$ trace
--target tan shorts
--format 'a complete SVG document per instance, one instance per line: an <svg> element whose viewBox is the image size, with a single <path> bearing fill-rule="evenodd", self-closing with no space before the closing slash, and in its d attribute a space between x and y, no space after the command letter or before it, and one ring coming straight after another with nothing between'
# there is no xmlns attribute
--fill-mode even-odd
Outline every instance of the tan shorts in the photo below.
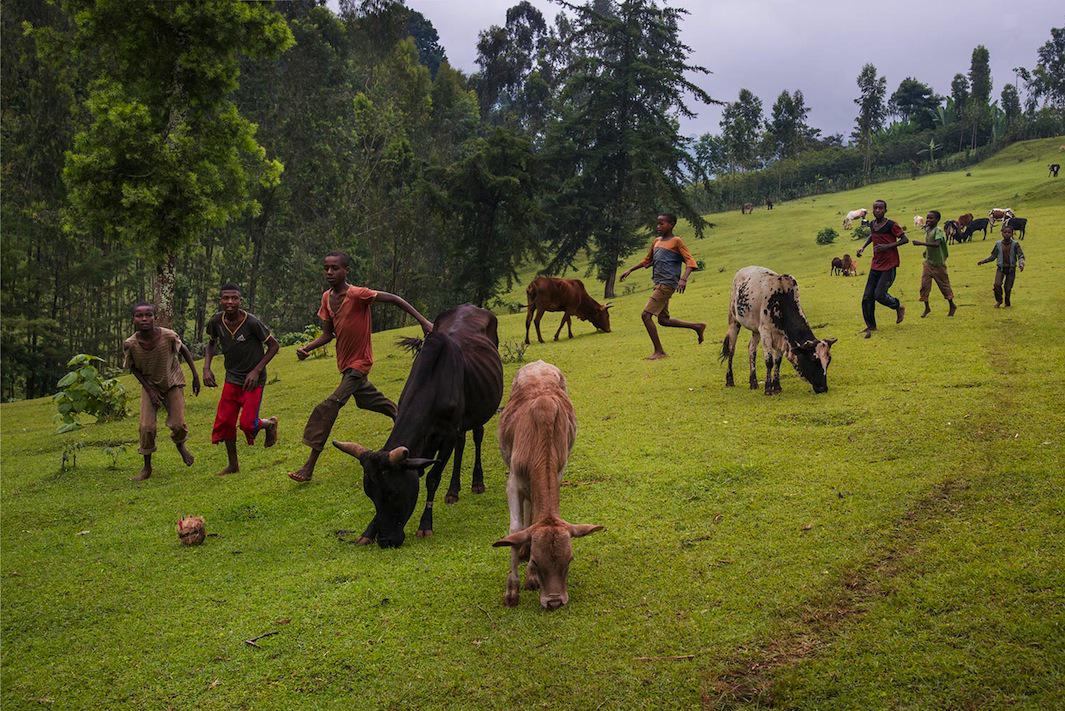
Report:
<svg viewBox="0 0 1065 711"><path fill-rule="evenodd" d="M669 313L668 306L669 300L675 291L675 288L662 284L655 284L652 294L644 308L644 312L656 315L660 318L669 318Z"/></svg>

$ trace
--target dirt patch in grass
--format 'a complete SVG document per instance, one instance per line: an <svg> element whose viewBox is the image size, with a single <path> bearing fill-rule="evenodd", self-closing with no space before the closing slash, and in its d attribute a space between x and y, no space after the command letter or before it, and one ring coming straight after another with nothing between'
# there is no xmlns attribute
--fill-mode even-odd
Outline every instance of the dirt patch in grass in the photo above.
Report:
<svg viewBox="0 0 1065 711"><path fill-rule="evenodd" d="M753 648L742 648L726 665L726 669L703 687L701 697L703 709L728 709L749 704L773 706L773 684L778 671L817 653L822 648L833 641L840 629L865 613L873 601L890 594L890 581L902 572L905 562L916 554L917 543L939 522L954 515L959 509L957 493L969 487L964 480L952 479L941 483L916 502L893 527L884 543L862 562L843 576L842 584L807 604L796 620L788 624L783 632Z"/></svg>

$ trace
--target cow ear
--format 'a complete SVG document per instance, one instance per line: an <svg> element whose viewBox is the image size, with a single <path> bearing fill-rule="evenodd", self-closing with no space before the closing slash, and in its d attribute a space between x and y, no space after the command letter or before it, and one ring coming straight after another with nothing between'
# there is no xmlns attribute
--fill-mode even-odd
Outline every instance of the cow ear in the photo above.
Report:
<svg viewBox="0 0 1065 711"><path fill-rule="evenodd" d="M409 450L405 447L400 446L393 449L388 453L388 459L391 464L396 465L400 464L407 460L409 452Z"/></svg>
<svg viewBox="0 0 1065 711"><path fill-rule="evenodd" d="M414 468L418 470L419 477L420 476L424 475L426 467L439 463L436 459L418 458L408 458L403 463L406 468Z"/></svg>
<svg viewBox="0 0 1065 711"><path fill-rule="evenodd" d="M343 452L361 460L364 456L370 452L367 448L356 442L348 442L333 440L332 442L333 446Z"/></svg>
<svg viewBox="0 0 1065 711"><path fill-rule="evenodd" d="M513 533L492 543L492 547L519 547L528 544L531 540L531 536L530 527Z"/></svg>
<svg viewBox="0 0 1065 711"><path fill-rule="evenodd" d="M605 529L605 526L594 524L569 524L568 527L570 535L574 538L586 536Z"/></svg>

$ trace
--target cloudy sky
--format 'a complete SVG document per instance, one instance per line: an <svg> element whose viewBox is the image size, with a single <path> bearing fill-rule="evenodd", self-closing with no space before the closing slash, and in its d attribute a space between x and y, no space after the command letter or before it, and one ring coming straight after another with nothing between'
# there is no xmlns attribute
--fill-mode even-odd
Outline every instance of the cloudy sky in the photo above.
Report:
<svg viewBox="0 0 1065 711"><path fill-rule="evenodd" d="M810 123L827 133L850 133L855 115L856 78L863 64L872 61L887 79L889 95L907 75L928 83L940 94L947 94L953 75L968 71L972 49L982 43L990 50L994 98L1006 82L1014 82L1013 67L1035 65L1035 50L1050 38L1050 28L1065 26L1065 9L1053 0L892 0L876 3L859 0L678 0L669 3L690 11L682 27L682 41L693 49L688 62L706 67L714 73L697 80L713 98L732 101L744 86L760 97L767 113L780 91L802 89L811 108ZM451 64L469 72L475 71L475 44L480 31L493 24L504 24L506 10L518 0L407 0L407 5L423 13L435 25ZM699 117L682 125L684 133L691 135L718 131L719 107L693 106ZM530 0L550 19L560 10L548 0Z"/></svg>

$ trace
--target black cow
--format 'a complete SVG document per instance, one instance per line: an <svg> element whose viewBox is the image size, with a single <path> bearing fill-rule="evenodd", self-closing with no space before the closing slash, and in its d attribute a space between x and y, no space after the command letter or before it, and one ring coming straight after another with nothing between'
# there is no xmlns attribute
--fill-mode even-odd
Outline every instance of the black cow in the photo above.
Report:
<svg viewBox="0 0 1065 711"><path fill-rule="evenodd" d="M1057 177L1060 170L1060 164L1055 163L1049 165L1049 177Z"/></svg>
<svg viewBox="0 0 1065 711"><path fill-rule="evenodd" d="M1006 224L1014 229L1014 231L1020 235L1020 239L1024 240L1027 218L1014 217L1008 219Z"/></svg>
<svg viewBox="0 0 1065 711"><path fill-rule="evenodd" d="M446 500L450 504L458 499L461 463L466 432L473 430L475 449L472 489L476 494L484 491L481 449L485 423L496 413L503 393L503 369L498 350L497 319L490 311L466 304L438 315L432 332L422 341L410 339L405 343L419 350L398 403L398 416L383 449L374 452L354 442L332 442L339 449L359 459L363 469L363 490L374 503L376 514L357 543L368 544L376 540L382 548L399 547L405 539L404 527L414 511L419 493L419 477L429 465L433 465L426 478L427 498L417 534L421 538L432 534L432 505L445 466L454 451L454 469Z"/></svg>
<svg viewBox="0 0 1065 711"><path fill-rule="evenodd" d="M976 231L982 231L986 241L987 236L987 232L990 222L989 218L979 218L971 221L964 229L961 235L956 238L958 242L966 242L971 241Z"/></svg>

